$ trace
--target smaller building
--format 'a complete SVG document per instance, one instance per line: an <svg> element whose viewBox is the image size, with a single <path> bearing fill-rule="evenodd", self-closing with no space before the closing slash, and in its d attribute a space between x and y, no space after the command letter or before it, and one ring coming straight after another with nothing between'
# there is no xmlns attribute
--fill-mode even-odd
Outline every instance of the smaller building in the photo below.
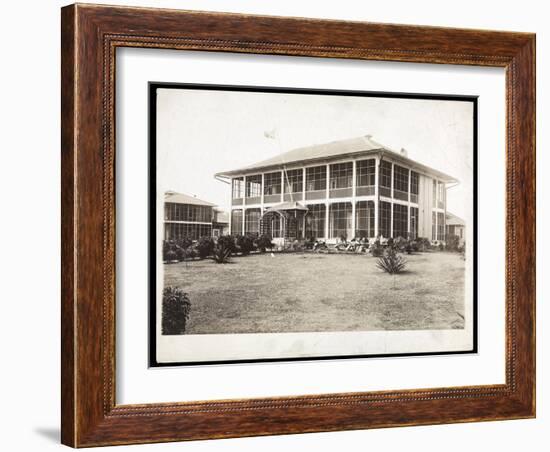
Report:
<svg viewBox="0 0 550 452"><path fill-rule="evenodd" d="M447 211L446 216L446 235L449 236L456 235L461 241L465 240L465 221L459 217Z"/></svg>
<svg viewBox="0 0 550 452"><path fill-rule="evenodd" d="M214 237L218 237L229 234L229 217L228 213L223 211L219 209L214 208L213 211L212 236Z"/></svg>
<svg viewBox="0 0 550 452"><path fill-rule="evenodd" d="M197 240L201 237L213 235L214 211L215 204L202 200L197 197L171 191L165 192L164 211L164 240L175 240L185 238L192 240Z"/></svg>

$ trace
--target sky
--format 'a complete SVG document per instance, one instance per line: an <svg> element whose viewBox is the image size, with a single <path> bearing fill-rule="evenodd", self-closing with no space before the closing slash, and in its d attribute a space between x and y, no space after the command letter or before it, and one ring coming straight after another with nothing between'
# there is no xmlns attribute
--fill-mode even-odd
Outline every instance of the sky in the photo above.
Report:
<svg viewBox="0 0 550 452"><path fill-rule="evenodd" d="M240 92L162 88L157 91L157 191L162 192L169 189L199 197L228 211L230 203L230 186L214 178L215 173L239 168L274 156L295 148L371 134L374 140L397 151L405 147L409 158L450 175L459 180L457 185L449 189L447 210L465 219L472 208L473 178L473 103L460 101L293 94ZM271 134L275 135L275 140L265 136Z"/></svg>

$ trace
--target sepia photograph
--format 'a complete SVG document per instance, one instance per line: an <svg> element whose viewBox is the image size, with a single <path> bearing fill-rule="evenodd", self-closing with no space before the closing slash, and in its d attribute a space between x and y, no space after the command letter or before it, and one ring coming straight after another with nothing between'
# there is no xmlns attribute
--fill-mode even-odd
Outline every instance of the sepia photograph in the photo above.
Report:
<svg viewBox="0 0 550 452"><path fill-rule="evenodd" d="M477 352L476 271L477 97L433 94L387 93L286 88L149 83L149 191L150 325L149 357L152 366L288 360L356 358Z"/></svg>

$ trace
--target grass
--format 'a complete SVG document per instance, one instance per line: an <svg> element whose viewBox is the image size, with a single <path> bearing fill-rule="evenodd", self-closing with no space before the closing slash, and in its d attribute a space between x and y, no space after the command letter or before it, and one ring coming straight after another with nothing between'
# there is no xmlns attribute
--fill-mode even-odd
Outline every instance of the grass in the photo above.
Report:
<svg viewBox="0 0 550 452"><path fill-rule="evenodd" d="M189 293L192 307L185 334L355 331L382 330L459 329L464 327L464 262L457 253L433 252L406 256L408 264L405 272L394 276L386 274L376 267L377 259L369 256L348 254L312 254L300 253L251 255L244 257L233 257L230 264L217 264L210 260L165 265L165 285L174 285Z"/></svg>

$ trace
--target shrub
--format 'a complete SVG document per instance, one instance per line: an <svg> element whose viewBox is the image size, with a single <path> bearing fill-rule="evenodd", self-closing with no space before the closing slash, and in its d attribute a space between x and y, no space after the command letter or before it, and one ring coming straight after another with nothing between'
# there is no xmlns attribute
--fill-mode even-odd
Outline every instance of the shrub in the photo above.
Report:
<svg viewBox="0 0 550 452"><path fill-rule="evenodd" d="M460 238L456 235L449 235L446 239L446 249L450 251L459 251L460 242Z"/></svg>
<svg viewBox="0 0 550 452"><path fill-rule="evenodd" d="M199 257L199 252L194 247L190 247L185 250L185 254L186 258L191 259L195 259L193 258Z"/></svg>
<svg viewBox="0 0 550 452"><path fill-rule="evenodd" d="M238 248L243 255L248 255L254 248L254 240L252 236L248 235L238 235L236 239L236 244Z"/></svg>
<svg viewBox="0 0 550 452"><path fill-rule="evenodd" d="M164 260L166 262L170 262L175 261L177 260L177 256L176 252L171 249L170 249L165 253Z"/></svg>
<svg viewBox="0 0 550 452"><path fill-rule="evenodd" d="M235 241L235 237L228 235L224 235L217 238L217 245L219 245L223 246L227 248L232 252L230 253L234 253L237 251Z"/></svg>
<svg viewBox="0 0 550 452"><path fill-rule="evenodd" d="M177 260L181 262L182 261L184 261L187 256L186 250L183 248L178 246L175 251Z"/></svg>
<svg viewBox="0 0 550 452"><path fill-rule="evenodd" d="M420 237L416 239L417 244L418 242L418 247L420 251L425 251L431 249L431 242L428 238L422 237Z"/></svg>
<svg viewBox="0 0 550 452"><path fill-rule="evenodd" d="M409 241L401 236L398 237L393 240L393 247L397 250L402 252L406 249L408 242Z"/></svg>
<svg viewBox="0 0 550 452"><path fill-rule="evenodd" d="M197 244L196 248L199 255L202 259L206 258L211 255L214 249L214 241L212 237L209 237L205 236L200 238Z"/></svg>
<svg viewBox="0 0 550 452"><path fill-rule="evenodd" d="M185 249L191 246L192 245L192 241L188 238L186 237L182 237L184 238L180 238L173 241L176 246Z"/></svg>
<svg viewBox="0 0 550 452"><path fill-rule="evenodd" d="M216 263L220 264L229 263L231 254L231 249L227 242L217 242L212 254L213 258Z"/></svg>
<svg viewBox="0 0 550 452"><path fill-rule="evenodd" d="M369 248L373 257L379 257L383 255L384 250L380 242L381 241L378 237L375 241Z"/></svg>
<svg viewBox="0 0 550 452"><path fill-rule="evenodd" d="M396 250L392 247L388 247L386 251L384 256L378 258L377 267L386 272L390 274L397 274L401 272L405 269L407 261L401 256L397 254Z"/></svg>
<svg viewBox="0 0 550 452"><path fill-rule="evenodd" d="M176 335L183 334L185 331L187 321L189 317L191 307L191 303L187 294L181 289L173 286L169 286L163 289L162 310L162 335Z"/></svg>
<svg viewBox="0 0 550 452"><path fill-rule="evenodd" d="M269 235L263 234L257 238L255 242L257 248L263 253L267 250L265 249L269 249L271 250L274 246Z"/></svg>

